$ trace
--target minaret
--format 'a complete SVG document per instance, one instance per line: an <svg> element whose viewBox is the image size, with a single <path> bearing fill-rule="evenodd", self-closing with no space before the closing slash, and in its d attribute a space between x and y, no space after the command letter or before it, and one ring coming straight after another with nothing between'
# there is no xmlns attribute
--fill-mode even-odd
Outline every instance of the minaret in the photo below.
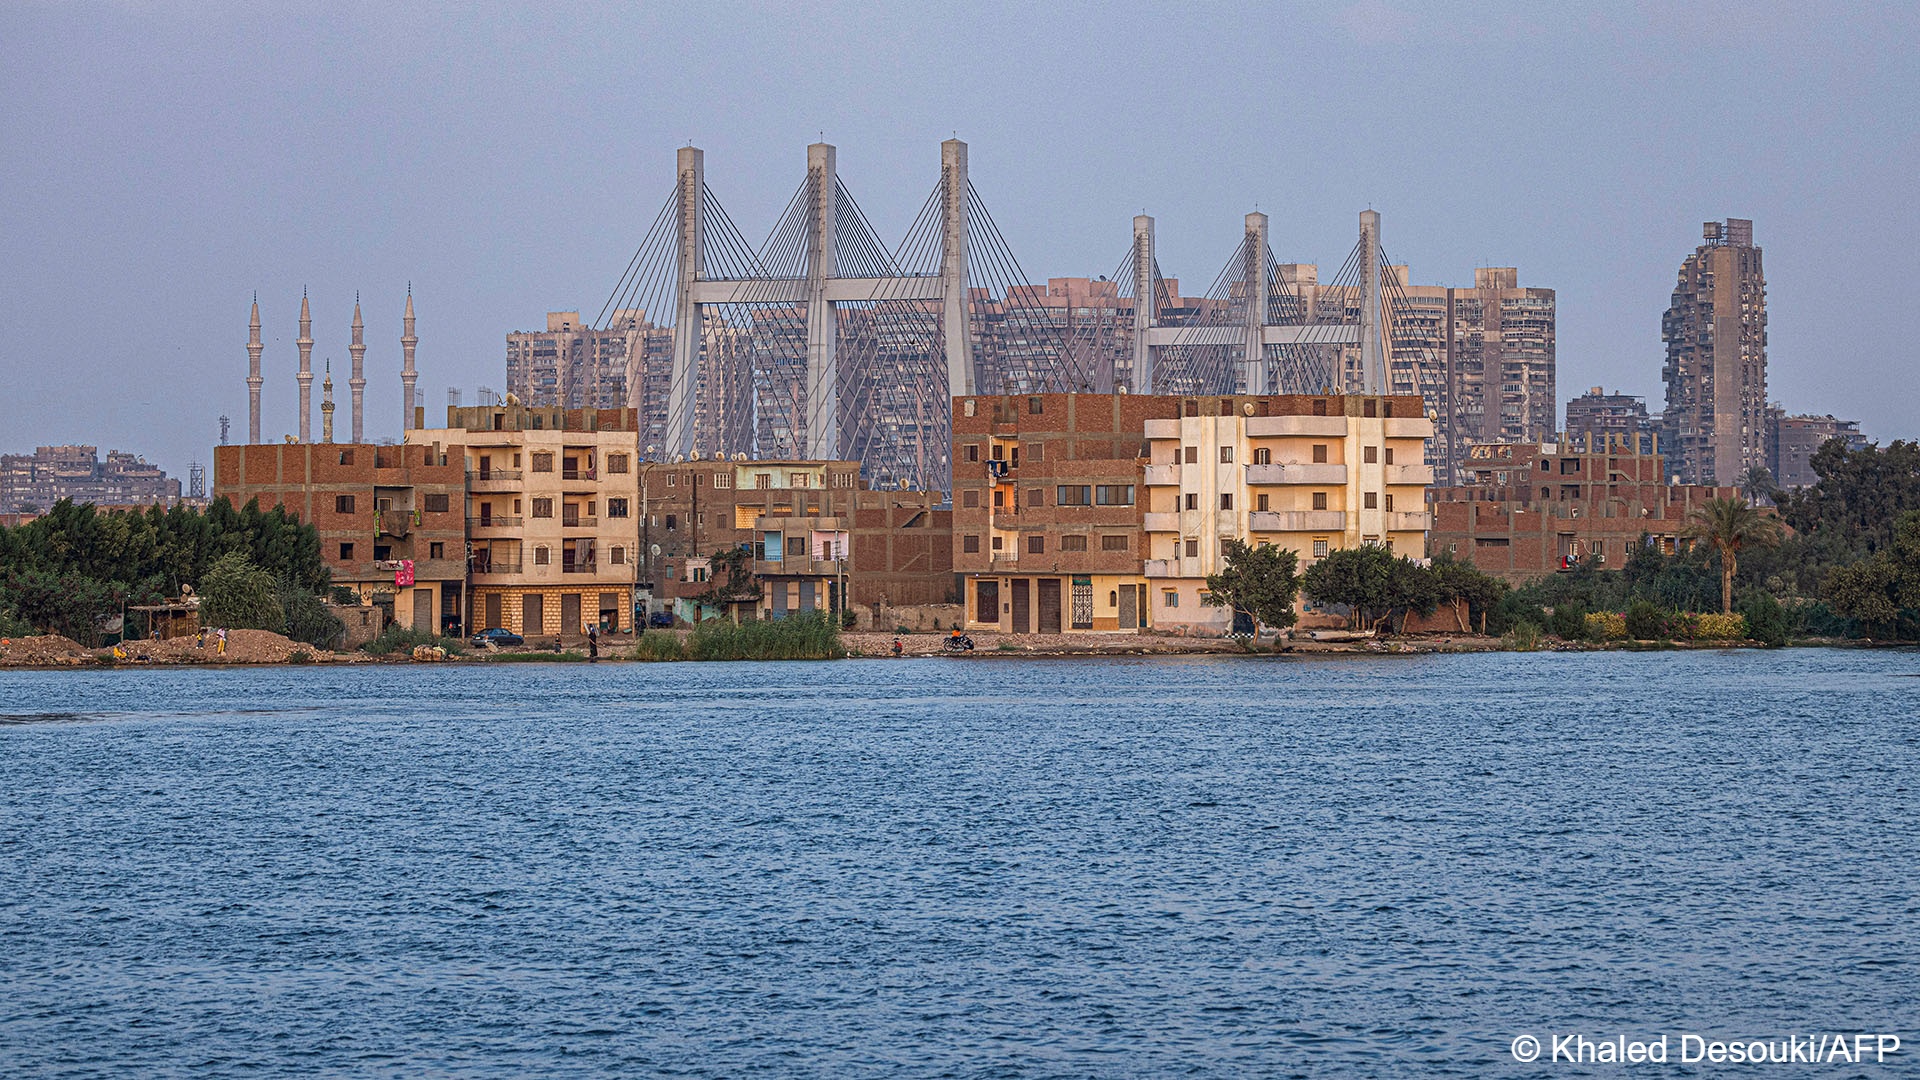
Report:
<svg viewBox="0 0 1920 1080"><path fill-rule="evenodd" d="M321 406L322 418L322 443L333 443L333 430L335 406L333 398L333 385L330 372L330 359L326 364L326 374L322 385L323 397Z"/></svg>
<svg viewBox="0 0 1920 1080"><path fill-rule="evenodd" d="M403 431L413 429L415 416L415 385L418 377L415 368L415 351L418 339L415 333L415 320L410 283L409 281L403 321L403 334L401 341L403 352L403 367L401 377L403 388Z"/></svg>
<svg viewBox="0 0 1920 1080"><path fill-rule="evenodd" d="M299 383L299 442L304 443L311 442L311 387L313 376L310 362L313 343L311 336L311 314L304 286L299 324L300 334L296 341L299 351L299 369L296 377Z"/></svg>
<svg viewBox="0 0 1920 1080"><path fill-rule="evenodd" d="M399 330L399 387L401 399L399 413L399 430L413 430L413 382L420 378L420 373L413 368L413 347L420 343L420 339L413 335L413 282L409 281L407 285L407 312L401 319Z"/></svg>
<svg viewBox="0 0 1920 1080"><path fill-rule="evenodd" d="M364 441L363 420L363 404L366 381L364 377L363 366L366 347L363 340L363 324L358 293L356 292L354 315L351 330L350 352L352 360L350 380L351 412L353 442L357 444Z"/></svg>
<svg viewBox="0 0 1920 1080"><path fill-rule="evenodd" d="M261 325L256 292L253 299L249 341L247 347L250 359L250 369L247 381L249 389L250 411L249 444L258 444L261 439L261 391L263 380L261 369L261 360L263 348L261 337Z"/></svg>

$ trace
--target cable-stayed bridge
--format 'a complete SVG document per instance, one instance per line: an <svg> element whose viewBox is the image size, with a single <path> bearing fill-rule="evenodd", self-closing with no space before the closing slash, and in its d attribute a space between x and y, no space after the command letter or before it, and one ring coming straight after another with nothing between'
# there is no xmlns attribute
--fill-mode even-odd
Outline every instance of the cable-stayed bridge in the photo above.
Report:
<svg viewBox="0 0 1920 1080"><path fill-rule="evenodd" d="M1030 281L968 178L966 143L943 142L938 178L903 241L885 245L839 176L835 146L809 145L805 177L763 243L749 243L706 183L704 154L693 146L678 150L676 184L594 323L629 329L629 404L640 408L649 457L728 456L858 459L874 485L948 489L951 398L962 395L1074 391L1194 394L1356 392L1416 392L1390 377L1399 284L1380 247L1378 214L1362 213L1359 243L1330 282L1292 280L1270 250L1266 215L1249 213L1240 245L1203 298L1176 298L1154 256L1153 219L1139 216L1106 302L1094 309L1067 306Z"/></svg>

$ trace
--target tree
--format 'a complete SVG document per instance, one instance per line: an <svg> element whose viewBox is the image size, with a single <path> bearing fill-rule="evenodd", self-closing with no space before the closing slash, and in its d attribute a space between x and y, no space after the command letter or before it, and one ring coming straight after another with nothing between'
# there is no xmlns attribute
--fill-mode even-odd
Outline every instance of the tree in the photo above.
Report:
<svg viewBox="0 0 1920 1080"><path fill-rule="evenodd" d="M1920 510L1920 443L1896 440L1884 448L1873 446L1850 451L1843 438L1830 439L1811 456L1808 464L1819 479L1815 485L1796 493L1784 493L1777 499L1786 523L1799 533L1831 532L1845 539L1859 554L1867 554L1887 546L1892 540L1895 522L1906 512Z"/></svg>
<svg viewBox="0 0 1920 1080"><path fill-rule="evenodd" d="M1312 565L1302 576L1302 591L1317 603L1347 606L1352 613L1350 625L1376 626L1382 612L1390 614L1394 596L1395 557L1383 547L1367 543L1359 547L1333 551Z"/></svg>
<svg viewBox="0 0 1920 1080"><path fill-rule="evenodd" d="M1775 545L1779 539L1779 526L1773 519L1764 516L1740 499L1730 497L1711 500L1689 514L1686 535L1705 541L1721 558L1722 614L1732 614L1733 579L1737 569L1738 554L1743 548Z"/></svg>
<svg viewBox="0 0 1920 1080"><path fill-rule="evenodd" d="M1895 523L1892 544L1868 558L1839 567L1828 576L1825 590L1828 600L1839 613L1876 629L1884 636L1897 632L1903 617L1920 610L1920 512L1908 512Z"/></svg>
<svg viewBox="0 0 1920 1080"><path fill-rule="evenodd" d="M202 625L215 627L261 629L279 633L285 626L285 610L274 576L254 566L244 553L235 551L221 557L202 575L198 591L200 598L200 617Z"/></svg>
<svg viewBox="0 0 1920 1080"><path fill-rule="evenodd" d="M1208 592L1203 601L1208 606L1229 606L1233 611L1244 612L1259 624L1276 628L1294 625L1298 618L1293 606L1300 587L1297 552L1266 543L1253 547L1236 540L1226 540L1222 546L1226 566L1221 573L1206 578Z"/></svg>
<svg viewBox="0 0 1920 1080"><path fill-rule="evenodd" d="M1508 589L1504 581L1479 570L1470 563L1456 559L1450 552L1443 552L1432 559L1428 571L1440 601L1451 607L1461 633L1471 633L1477 616L1483 619L1486 612L1498 603Z"/></svg>
<svg viewBox="0 0 1920 1080"><path fill-rule="evenodd" d="M1740 487L1749 504L1757 504L1763 501L1772 502L1779 489L1770 471L1764 466L1755 465L1751 467L1741 476Z"/></svg>

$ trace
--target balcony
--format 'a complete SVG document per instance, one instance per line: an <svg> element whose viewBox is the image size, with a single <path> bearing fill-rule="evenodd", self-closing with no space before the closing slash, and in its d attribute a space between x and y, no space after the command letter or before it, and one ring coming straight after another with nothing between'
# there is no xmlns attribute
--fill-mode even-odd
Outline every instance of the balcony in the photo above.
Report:
<svg viewBox="0 0 1920 1080"><path fill-rule="evenodd" d="M517 469L502 469L494 468L485 470L468 470L467 477L470 487L477 489L499 490L517 487L522 477L522 471Z"/></svg>
<svg viewBox="0 0 1920 1080"><path fill-rule="evenodd" d="M1431 420L1424 417L1409 417L1407 418L1387 418L1383 422L1385 436L1391 438L1416 438L1425 439L1434 437L1434 426Z"/></svg>
<svg viewBox="0 0 1920 1080"><path fill-rule="evenodd" d="M1253 532L1344 532L1347 516L1341 511L1310 511L1253 512L1249 516L1249 529Z"/></svg>
<svg viewBox="0 0 1920 1080"><path fill-rule="evenodd" d="M1249 417L1246 421L1246 430L1249 437L1302 436L1340 438L1346 434L1347 418L1343 416L1290 416Z"/></svg>
<svg viewBox="0 0 1920 1080"><path fill-rule="evenodd" d="M753 564L753 572L760 576L787 576L837 577L849 568L844 561L814 559L798 556L790 556L781 560L756 560Z"/></svg>
<svg viewBox="0 0 1920 1080"><path fill-rule="evenodd" d="M1409 511L1407 512L1389 512L1386 516L1386 530L1391 531L1426 531L1432 527L1432 514L1427 511Z"/></svg>
<svg viewBox="0 0 1920 1080"><path fill-rule="evenodd" d="M467 526L470 532L491 529L514 529L520 527L523 519L516 516L489 516L485 517L467 517Z"/></svg>
<svg viewBox="0 0 1920 1080"><path fill-rule="evenodd" d="M597 572L597 560L590 559L583 561L563 561L561 568L562 574L593 574Z"/></svg>
<svg viewBox="0 0 1920 1080"><path fill-rule="evenodd" d="M1386 483L1392 485L1413 485L1428 486L1432 484L1434 479L1432 466L1423 464L1416 465L1388 465L1384 467Z"/></svg>
<svg viewBox="0 0 1920 1080"><path fill-rule="evenodd" d="M1180 532L1180 515L1176 513L1147 513L1142 516L1142 527L1145 532Z"/></svg>
<svg viewBox="0 0 1920 1080"><path fill-rule="evenodd" d="M1176 419L1149 419L1144 422L1144 436L1148 439L1180 439L1180 421Z"/></svg>
<svg viewBox="0 0 1920 1080"><path fill-rule="evenodd" d="M1008 513L1003 510L995 512L992 516L993 529L1002 530L1016 530L1019 526L1018 514Z"/></svg>
<svg viewBox="0 0 1920 1080"><path fill-rule="evenodd" d="M597 469L562 469L562 481L592 481L597 479Z"/></svg>
<svg viewBox="0 0 1920 1080"><path fill-rule="evenodd" d="M1347 478L1347 467L1342 464L1325 464L1284 463L1280 464L1256 464L1247 466L1247 484L1252 485L1306 484L1330 486L1345 485Z"/></svg>
<svg viewBox="0 0 1920 1080"><path fill-rule="evenodd" d="M1008 572L1017 568L1017 557L1014 553L1000 552L992 555L990 565L992 570L998 572Z"/></svg>
<svg viewBox="0 0 1920 1080"><path fill-rule="evenodd" d="M562 528L597 528L598 518L594 516L584 516L576 514L570 515L562 514Z"/></svg>
<svg viewBox="0 0 1920 1080"><path fill-rule="evenodd" d="M376 537L383 536L403 538L409 535L414 525L415 512L410 510L376 510L374 516L374 532Z"/></svg>
<svg viewBox="0 0 1920 1080"><path fill-rule="evenodd" d="M469 568L471 573L476 577L491 575L518 574L522 572L522 562L520 558L508 558L474 559Z"/></svg>
<svg viewBox="0 0 1920 1080"><path fill-rule="evenodd" d="M1148 577L1159 578L1180 577L1179 560L1163 560L1146 560L1143 565L1143 574Z"/></svg>
<svg viewBox="0 0 1920 1080"><path fill-rule="evenodd" d="M1177 464L1148 465L1145 470L1145 484L1149 486L1179 486L1181 482L1181 466Z"/></svg>

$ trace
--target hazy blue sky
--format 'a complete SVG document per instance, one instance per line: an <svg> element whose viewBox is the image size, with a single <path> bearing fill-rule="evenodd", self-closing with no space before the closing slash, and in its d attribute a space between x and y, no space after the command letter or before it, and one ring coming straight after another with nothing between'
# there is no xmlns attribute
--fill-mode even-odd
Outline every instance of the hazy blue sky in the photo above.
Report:
<svg viewBox="0 0 1920 1080"><path fill-rule="evenodd" d="M335 3L301 17L276 4L6 2L0 11L0 450L71 441L135 450L177 472L209 455L223 411L244 440L247 303L258 289L266 328L265 436L295 431L296 316L303 284L313 296L316 369L334 359L343 438L348 328L355 289L367 317L369 437L398 435L400 308L410 279L419 318L421 385L434 412L451 386L503 385L505 333L542 326L548 309L598 310L672 184L674 148L691 140L707 151L708 182L752 241L760 242L803 175L805 145L823 135L839 147L840 175L889 243L897 242L937 179L938 141L956 132L970 143L973 181L1032 278L1110 273L1124 256L1133 213L1156 215L1163 272L1200 291L1233 251L1246 210L1268 211L1277 258L1337 265L1351 248L1359 209L1383 212L1386 250L1422 284L1469 284L1476 265L1517 265L1522 283L1558 289L1561 399L1597 383L1662 401L1660 320L1679 266L1708 218L1752 217L1770 281L1770 394L1791 409L1855 416L1880 440L1920 435L1911 295L1920 279L1920 214L1915 207L1919 19L1911 6L1748 3L1602 4L1583 14L1544 4L1150 5L1011 4L431 6Z"/></svg>

